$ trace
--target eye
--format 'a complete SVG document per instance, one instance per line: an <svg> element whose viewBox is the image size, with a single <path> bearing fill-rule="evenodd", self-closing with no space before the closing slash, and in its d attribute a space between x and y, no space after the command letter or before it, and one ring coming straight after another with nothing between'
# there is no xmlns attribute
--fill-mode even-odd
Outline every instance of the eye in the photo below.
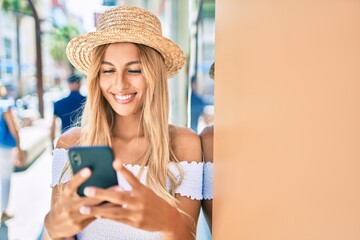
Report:
<svg viewBox="0 0 360 240"><path fill-rule="evenodd" d="M102 70L102 73L107 74L109 74L115 72L115 70L113 69L105 69L107 70Z"/></svg>
<svg viewBox="0 0 360 240"><path fill-rule="evenodd" d="M141 70L139 69L135 69L131 70L128 70L129 73L134 74L140 74L141 72Z"/></svg>

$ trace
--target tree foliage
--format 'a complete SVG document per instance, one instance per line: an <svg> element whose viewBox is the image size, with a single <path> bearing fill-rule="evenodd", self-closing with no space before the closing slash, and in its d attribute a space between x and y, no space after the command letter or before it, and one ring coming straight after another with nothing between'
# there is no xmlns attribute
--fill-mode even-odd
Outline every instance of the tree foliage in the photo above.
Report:
<svg viewBox="0 0 360 240"><path fill-rule="evenodd" d="M60 62L65 62L67 61L66 52L66 46L70 39L78 35L79 33L78 29L73 25L70 24L63 27L54 28L54 29L51 34L50 51L52 57L55 61Z"/></svg>
<svg viewBox="0 0 360 240"><path fill-rule="evenodd" d="M50 53L55 62L68 62L66 55L66 46L70 39L79 34L78 30L73 24L69 24L63 27L56 27L51 31L50 40ZM12 12L19 16L28 15L32 16L32 11L28 3L28 1L24 0L2 0L2 5L0 0L1 7L4 11L8 12ZM35 4L39 0L32 0ZM72 69L72 65L69 63L70 68Z"/></svg>
<svg viewBox="0 0 360 240"><path fill-rule="evenodd" d="M1 7L6 11L10 11L21 14L26 15L32 15L32 12L30 6L28 5L28 1L20 0L3 0L2 5Z"/></svg>

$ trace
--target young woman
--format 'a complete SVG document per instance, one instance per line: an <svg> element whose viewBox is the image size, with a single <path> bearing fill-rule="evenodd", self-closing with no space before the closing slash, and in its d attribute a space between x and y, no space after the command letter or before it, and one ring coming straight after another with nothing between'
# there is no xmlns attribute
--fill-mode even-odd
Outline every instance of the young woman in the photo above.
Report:
<svg viewBox="0 0 360 240"><path fill-rule="evenodd" d="M200 138L188 128L176 127L168 124L169 104L167 78L176 74L185 63L183 53L177 45L162 36L160 23L156 16L140 8L124 6L112 9L102 14L96 32L84 34L71 40L67 48L67 56L75 67L87 75L88 85L88 95L83 114L81 127L72 129L61 135L53 154L53 188L51 209L45 218L45 228L44 237L52 239L67 239L75 236L80 239L195 239L195 232L202 196L202 181L203 169ZM90 169L85 169L73 175L69 169L67 153L67 148L78 145L107 145L112 147L115 157L113 165L118 174L119 185L106 189L91 187L84 188L85 197L79 197L76 192L78 187L91 175Z"/></svg>

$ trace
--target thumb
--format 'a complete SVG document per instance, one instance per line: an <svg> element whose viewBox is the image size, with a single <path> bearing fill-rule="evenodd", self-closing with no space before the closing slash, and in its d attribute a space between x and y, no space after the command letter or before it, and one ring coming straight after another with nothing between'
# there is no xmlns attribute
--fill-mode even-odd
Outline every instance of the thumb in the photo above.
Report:
<svg viewBox="0 0 360 240"><path fill-rule="evenodd" d="M113 164L113 169L114 167L115 171L120 172L121 170L122 167L123 169L123 164L121 160L117 159L114 159Z"/></svg>

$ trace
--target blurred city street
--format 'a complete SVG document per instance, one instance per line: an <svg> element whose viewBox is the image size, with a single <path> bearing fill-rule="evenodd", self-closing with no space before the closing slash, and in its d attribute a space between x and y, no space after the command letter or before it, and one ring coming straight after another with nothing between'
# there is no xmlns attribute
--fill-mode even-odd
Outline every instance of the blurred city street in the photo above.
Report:
<svg viewBox="0 0 360 240"><path fill-rule="evenodd" d="M215 0L194 1L142 0L98 0L94 1L82 0L46 0L40 1L0 0L0 86L5 89L6 94L0 96L0 100L10 101L15 122L19 129L20 147L24 154L25 162L16 164L20 165L12 175L8 213L15 215L4 224L0 224L0 240L39 240L43 229L43 220L50 207L51 190L52 140L62 133L62 120L53 117L58 115L54 109L54 103L68 96L71 91L68 79L74 74L82 77L80 92L83 96L87 96L87 77L70 63L66 54L66 47L70 39L83 33L95 31L100 15L105 11L121 5L128 5L143 8L158 15L164 35L186 50L186 54L189 58L185 71L180 72L173 81L169 81L169 101L170 105L169 120L174 125L190 127L199 134L203 128L213 123L214 82L209 75L210 68L214 61L215 41ZM206 240L211 238L207 224L201 214L198 230L197 240ZM67 108L75 102L64 104ZM51 133L55 128L55 136Z"/></svg>
<svg viewBox="0 0 360 240"><path fill-rule="evenodd" d="M51 150L49 145L43 153L24 171L13 173L12 179L9 206L9 210L15 217L5 223L7 224L0 227L0 240L37 240L42 230L44 216L48 212L50 205L50 200L51 190L50 186L51 174ZM33 137L27 136L27 141L31 141Z"/></svg>

